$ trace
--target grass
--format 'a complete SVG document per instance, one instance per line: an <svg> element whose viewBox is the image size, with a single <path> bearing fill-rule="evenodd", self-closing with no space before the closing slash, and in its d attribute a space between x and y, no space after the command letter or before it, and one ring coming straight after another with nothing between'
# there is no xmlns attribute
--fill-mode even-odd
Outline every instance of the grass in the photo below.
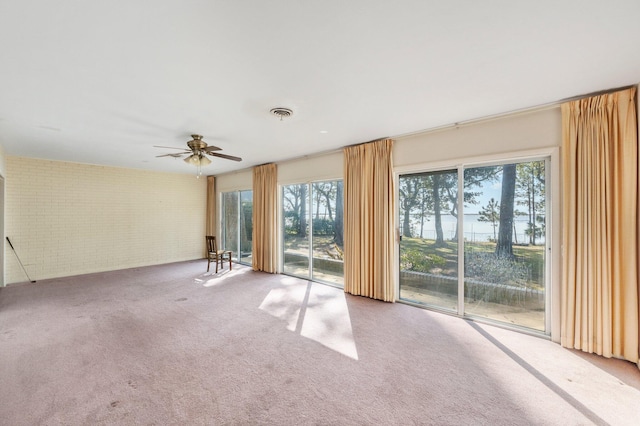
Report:
<svg viewBox="0 0 640 426"><path fill-rule="evenodd" d="M453 276L457 275L458 259L458 243L455 241L445 241L443 246L436 246L435 240L403 237L400 246L401 250L417 249L421 251L426 255L435 254L444 258L446 262L444 267L438 273L445 275ZM545 270L544 265L544 260L545 246L518 246L514 245L513 250L515 258L520 262L526 263L530 269L531 273L531 281L539 285L543 283ZM496 243L487 242L479 242L471 243L465 242L465 250L470 251L484 253L491 253L495 252Z"/></svg>
<svg viewBox="0 0 640 426"><path fill-rule="evenodd" d="M445 241L443 245L439 247L435 245L435 240L403 237L400 246L401 250L418 249L426 255L435 254L445 259L445 265L438 269L437 273L448 276L456 276L458 265L458 252L457 241ZM513 249L516 259L520 262L526 263L531 272L531 284L535 287L543 285L545 271L544 264L545 246L528 246L514 245ZM314 236L314 257L321 258L336 258L329 253L335 252L335 245L331 236ZM295 236L287 235L284 242L285 246L285 251L304 254L308 254L309 239ZM465 250L484 253L494 253L496 244L489 242L479 242L471 243L465 242Z"/></svg>
<svg viewBox="0 0 640 426"><path fill-rule="evenodd" d="M333 236L327 235L313 235L313 254L314 258L339 259L341 255L339 252L343 250L342 246L338 249L333 240ZM286 253L297 253L303 255L308 255L309 249L309 237L301 237L294 235L286 235L283 242Z"/></svg>

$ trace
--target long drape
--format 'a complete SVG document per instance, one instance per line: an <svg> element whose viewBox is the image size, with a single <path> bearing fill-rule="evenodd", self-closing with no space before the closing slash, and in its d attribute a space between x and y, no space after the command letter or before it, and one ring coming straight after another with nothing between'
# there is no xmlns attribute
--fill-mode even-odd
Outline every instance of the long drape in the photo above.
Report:
<svg viewBox="0 0 640 426"><path fill-rule="evenodd" d="M391 302L395 302L395 287L393 277L394 229L394 186L392 166L392 153L393 141L389 139L344 148L344 241L345 245L344 262L344 290L349 293Z"/></svg>
<svg viewBox="0 0 640 426"><path fill-rule="evenodd" d="M638 151L635 88L565 103L562 107L563 133L563 268L561 318L561 342L563 346L599 354L608 357L620 357L638 363L639 324L638 311Z"/></svg>
<svg viewBox="0 0 640 426"><path fill-rule="evenodd" d="M216 212L215 183L215 176L207 176L207 187L206 210L206 216L205 229L206 235L215 235L216 230L215 226Z"/></svg>
<svg viewBox="0 0 640 426"><path fill-rule="evenodd" d="M277 168L275 164L268 164L254 167L253 172L253 229L252 238L253 242L252 253L252 264L253 270L273 273L277 273Z"/></svg>

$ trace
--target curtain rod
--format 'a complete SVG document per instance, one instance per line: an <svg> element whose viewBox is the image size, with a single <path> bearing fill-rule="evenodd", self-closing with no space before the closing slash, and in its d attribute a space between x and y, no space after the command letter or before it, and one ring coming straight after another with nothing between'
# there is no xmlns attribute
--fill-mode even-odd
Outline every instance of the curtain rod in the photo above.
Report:
<svg viewBox="0 0 640 426"><path fill-rule="evenodd" d="M575 96L535 106L510 111L452 123L428 129L421 130L398 135L392 138L399 139L424 134L433 133L455 128L502 119L560 107L562 103L573 101L615 92L628 89L632 87L637 87L639 84L633 84L616 88L608 89Z"/></svg>
<svg viewBox="0 0 640 426"><path fill-rule="evenodd" d="M575 97L565 98L557 103L562 103L579 100L587 98L616 92L629 89L633 87L637 87L639 84L634 84L611 89L603 90L582 95L574 96Z"/></svg>

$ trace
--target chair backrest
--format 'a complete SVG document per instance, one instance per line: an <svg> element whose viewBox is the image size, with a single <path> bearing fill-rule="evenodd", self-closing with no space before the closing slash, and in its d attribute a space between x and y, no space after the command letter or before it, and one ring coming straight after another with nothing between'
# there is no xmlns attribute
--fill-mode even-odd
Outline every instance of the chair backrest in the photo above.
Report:
<svg viewBox="0 0 640 426"><path fill-rule="evenodd" d="M210 252L217 252L216 236L206 236L207 247L207 251Z"/></svg>

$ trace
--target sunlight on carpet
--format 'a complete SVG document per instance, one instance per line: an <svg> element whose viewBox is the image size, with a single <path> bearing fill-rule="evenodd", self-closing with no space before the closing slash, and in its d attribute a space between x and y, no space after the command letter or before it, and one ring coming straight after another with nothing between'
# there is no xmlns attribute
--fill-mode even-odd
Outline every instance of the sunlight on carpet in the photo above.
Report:
<svg viewBox="0 0 640 426"><path fill-rule="evenodd" d="M219 274L211 273L205 274L204 278L199 278L193 279L195 283L203 285L205 287L212 287L221 284L227 280L228 280L251 271L251 269L243 268L242 269L230 270L225 270L218 273Z"/></svg>
<svg viewBox="0 0 640 426"><path fill-rule="evenodd" d="M338 289L308 282L306 286L300 285L300 280L288 280L285 277L282 281L284 287L272 289L258 308L284 321L288 330L319 343L326 347L350 358L357 360L358 356L351 326L351 322L344 292Z"/></svg>

